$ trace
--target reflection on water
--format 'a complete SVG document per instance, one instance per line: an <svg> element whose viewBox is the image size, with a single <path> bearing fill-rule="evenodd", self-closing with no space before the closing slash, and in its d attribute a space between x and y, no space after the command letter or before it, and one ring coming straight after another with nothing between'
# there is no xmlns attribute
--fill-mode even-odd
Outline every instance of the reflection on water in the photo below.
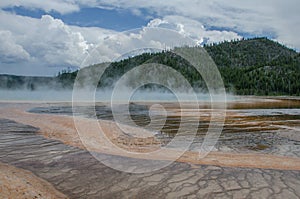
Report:
<svg viewBox="0 0 300 199"><path fill-rule="evenodd" d="M296 100L273 100L271 104L266 102L236 102L228 106L232 108L228 110L225 124L221 135L219 141L216 146L216 150L225 151L257 151L265 153L294 156L300 157L300 111L299 106L300 102ZM185 118L185 126L191 128L195 127L199 130L196 137L190 148L191 151L198 145L202 143L207 131L209 125L211 110L207 108L207 104L203 104L199 106L200 118L192 114L195 111L188 108L188 104L184 109L180 109L179 105L175 103L162 103L167 112L166 122L161 130L155 132L155 136L165 145L170 142L176 134L181 123L182 117ZM150 123L155 126L156 122L158 124L166 118L158 112L149 112L149 108L151 107L152 103L131 103L129 107L129 114L126 119L132 119L136 125L143 128L147 128ZM74 107L74 115L77 115L92 118L96 114L97 118L103 120L114 120L113 114L109 105L102 103L97 103L97 106L80 106ZM50 106L48 107L38 107L31 110L31 112L42 113L73 115L72 106ZM279 107L285 107L287 103L290 109ZM271 109L272 104L276 108Z"/></svg>

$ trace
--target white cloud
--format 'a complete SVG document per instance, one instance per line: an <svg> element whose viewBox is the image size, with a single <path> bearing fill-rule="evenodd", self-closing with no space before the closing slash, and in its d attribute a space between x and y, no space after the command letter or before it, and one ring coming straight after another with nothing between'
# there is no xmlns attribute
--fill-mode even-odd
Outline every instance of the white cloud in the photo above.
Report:
<svg viewBox="0 0 300 199"><path fill-rule="evenodd" d="M29 53L25 50L23 48L21 45L17 44L10 31L4 31L0 30L0 62L5 63L20 62L24 61L28 61L30 58L30 57Z"/></svg>
<svg viewBox="0 0 300 199"><path fill-rule="evenodd" d="M6 43L15 41L18 45L6 45L6 52L14 52L18 46L19 51L14 53L20 53L20 56L27 57L31 56L32 60L31 61L39 62L42 64L46 64L50 66L65 65L79 65L86 54L89 47L89 45L85 40L81 32L73 31L72 28L64 24L61 20L55 19L47 14L40 19L37 19L9 14L2 12L0 14L0 20L1 26L6 32L10 32L9 39ZM5 55L2 51L1 56ZM20 61L17 58L15 62Z"/></svg>
<svg viewBox="0 0 300 199"><path fill-rule="evenodd" d="M169 49L176 46L188 45L192 46L196 45L196 41L188 37L181 36L177 31L156 27L144 27L144 28L123 32L115 33L107 37L100 41L96 47L96 50L92 51L91 54L92 58L88 59L83 65L84 66L93 64L101 62L108 62L123 59L129 56L136 55L141 53L146 52L150 49L153 49L150 51L160 51L165 49Z"/></svg>
<svg viewBox="0 0 300 199"><path fill-rule="evenodd" d="M141 9L146 9L153 13L155 13L162 18L171 15L181 16L198 21L206 27L212 27L225 28L234 32L238 32L261 36L267 34L271 34L274 38L286 44L300 49L300 41L298 34L300 29L299 20L299 14L300 0L290 0L286 1L278 0L266 0L262 1L258 0L247 1L237 0L188 0L184 1L180 0L165 1L155 0L94 0L53 0L49 1L33 0L2 0L0 3L0 8L15 6L22 6L30 9L34 8L42 9L46 11L54 10L63 14L73 12L79 11L80 7L97 7L109 9L129 9L137 15L142 15Z"/></svg>
<svg viewBox="0 0 300 199"><path fill-rule="evenodd" d="M210 26L229 29L234 32L240 32L255 35L264 35L268 33L272 34L274 38L288 45L296 47L300 50L300 41L298 34L300 28L299 21L299 14L300 0L290 0L286 1L278 0L267 0L263 1L257 0L248 1L234 0L189 0L185 1L179 0L166 1L154 0L103 0L53 0L49 1L31 0L1 0L0 7L21 6L28 8L39 8L47 11L52 10L62 13L77 12L81 7L98 7L110 9L129 9L138 15L141 15L141 9L147 9L163 18L169 15L183 16L200 22L206 27Z"/></svg>
<svg viewBox="0 0 300 199"><path fill-rule="evenodd" d="M79 66L87 55L95 47L100 44L94 62L109 61L140 47L145 47L162 49L190 42L194 44L204 42L215 42L240 38L239 33L246 33L252 35L258 35L272 34L276 40L292 47L300 48L300 38L297 33L300 32L299 15L300 0L291 0L284 2L280 0L251 1L231 0L213 0L209 1L199 0L174 0L170 1L146 0L80 0L55 0L51 1L29 0L25 1L19 0L1 0L0 8L15 6L22 6L29 9L42 9L46 11L54 10L63 14L78 11L80 7L98 7L110 9L128 9L137 15L143 15L141 8L160 16L150 21L147 27L136 32L126 33L118 33L114 31L95 27L82 27L66 25L63 21L46 15L39 19L15 15L0 10L0 61L6 64L1 64L0 71L5 71L4 67L11 67L16 71L18 67L30 68L31 64L36 71L38 67L46 69L43 71L51 71L48 66L63 66L70 65ZM178 38L178 33L186 37L186 41ZM172 34L163 28L175 30ZM13 65L8 63L17 62ZM188 37L193 38L191 42ZM153 28L162 28L158 30Z"/></svg>
<svg viewBox="0 0 300 199"><path fill-rule="evenodd" d="M10 43L6 47L7 52L12 52L21 57L15 59L10 56L12 61L14 61L13 67L35 66L35 71L38 64L42 67L85 66L89 64L115 60L124 55L141 48L145 48L164 49L185 44L196 45L195 41L189 39L179 35L178 32L164 29L145 27L141 29L125 32L117 32L105 29L92 27L92 28L73 26L69 26L59 19L55 19L49 15L45 15L38 19L10 14L6 12L0 12L0 20L1 28L10 33L8 41L7 36L3 37ZM92 54L93 56L89 63L82 63L89 53L96 53L91 51L98 46L96 54ZM20 58L27 59L27 63L20 63ZM0 51L1 57L8 56L8 55Z"/></svg>
<svg viewBox="0 0 300 199"><path fill-rule="evenodd" d="M180 16L176 16L172 15L173 16L167 16L162 19L155 19L149 22L148 25L150 27L164 27L169 28L175 30L181 34L188 37L192 38L198 44L202 44L203 42L204 41L208 43L218 42L226 40L238 39L242 38L237 33L230 31L221 31L213 30L215 31L207 30L206 30L203 24L195 20Z"/></svg>
<svg viewBox="0 0 300 199"><path fill-rule="evenodd" d="M286 1L278 0L254 0L250 1L236 0L185 0L187 1L177 0L168 1L154 0L151 1L147 0L103 0L99 1L95 0L82 0L80 3L87 6L95 6L113 8L119 8L135 10L140 9L147 9L152 12L163 18L169 15L181 16L195 20L201 23L206 27L214 27L230 29L231 31L245 33L260 36L270 33L273 37L281 42L300 49L300 40L298 35L300 29L299 20L300 16L299 12L300 2L299 0L290 0Z"/></svg>
<svg viewBox="0 0 300 199"><path fill-rule="evenodd" d="M42 0L44 1L38 0L25 0L27 1L21 0L1 0L0 3L0 7L3 8L16 6L20 7L20 6L31 9L41 9L48 12L51 11L56 11L62 14L71 13L69 12L79 11L79 5L74 3L74 2L67 0L63 1L59 0Z"/></svg>
<svg viewBox="0 0 300 199"><path fill-rule="evenodd" d="M66 25L60 20L54 18L48 15L44 15L36 24L38 30L29 36L33 37L26 40L31 42L30 48L30 51L35 55L39 55L37 56L51 65L61 64L78 65L82 60L87 51L89 46L80 32L74 32Z"/></svg>

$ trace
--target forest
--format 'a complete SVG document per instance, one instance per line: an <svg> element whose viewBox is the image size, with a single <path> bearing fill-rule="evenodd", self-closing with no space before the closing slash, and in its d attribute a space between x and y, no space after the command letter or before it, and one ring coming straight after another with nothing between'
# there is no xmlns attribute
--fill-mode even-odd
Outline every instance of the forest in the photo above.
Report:
<svg viewBox="0 0 300 199"><path fill-rule="evenodd" d="M226 91L232 93L239 95L300 95L300 59L300 55L298 52L270 39L264 37L258 38L244 39L204 45L203 47L214 61L218 68L223 79ZM98 84L99 88L113 87L115 82L124 74L131 69L139 65L146 63L157 63L169 66L176 70L180 73L188 80L195 90L206 91L206 86L200 74L185 60L170 51L166 50L158 53L146 53L133 57L129 57L120 61L111 63ZM0 88L10 89L25 88L33 90L38 89L39 85L48 84L53 88L72 89L78 71L72 72L66 70L59 73L56 77L50 78L45 78L45 83L43 83L42 77L33 77L29 78L30 85L28 82L28 77L9 76L0 75ZM103 64L98 64L81 69L86 72L86 76L93 76L98 68L103 66ZM147 88L151 88L151 85L146 85ZM200 47L191 47L195 49Z"/></svg>

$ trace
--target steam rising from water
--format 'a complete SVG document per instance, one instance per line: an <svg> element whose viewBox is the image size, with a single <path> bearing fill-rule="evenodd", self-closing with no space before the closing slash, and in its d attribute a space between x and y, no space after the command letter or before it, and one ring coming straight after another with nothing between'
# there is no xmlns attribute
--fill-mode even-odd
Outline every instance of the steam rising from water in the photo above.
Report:
<svg viewBox="0 0 300 199"><path fill-rule="evenodd" d="M52 101L57 102L61 101L72 102L72 90L38 90L34 91L24 90L2 90L1 92L0 99L2 101L37 101L50 102ZM157 101L172 102L176 102L177 100L176 96L172 93L164 90L155 90L157 91L149 90L137 90L131 98L131 101ZM101 102L107 102L111 100L112 90L107 90L104 89L96 91L95 96L96 101ZM197 93L197 97L199 101L210 102L211 98L209 94L201 93ZM192 94L188 93L181 93L182 98L186 101L190 101ZM238 99L238 97L231 95L227 95L227 101L234 101ZM124 89L124 99L121 92L117 95L122 97L118 100L122 101L127 100L125 97L128 92ZM83 101L91 102L91 99L84 97L86 92L83 90L81 94ZM218 100L222 101L223 99L221 95Z"/></svg>

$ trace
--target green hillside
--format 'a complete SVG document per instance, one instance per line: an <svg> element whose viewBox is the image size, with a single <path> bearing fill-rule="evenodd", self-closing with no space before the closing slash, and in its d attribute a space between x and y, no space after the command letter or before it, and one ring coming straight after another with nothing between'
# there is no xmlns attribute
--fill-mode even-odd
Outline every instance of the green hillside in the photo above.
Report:
<svg viewBox="0 0 300 199"><path fill-rule="evenodd" d="M227 42L223 42L219 44L208 45L204 46L205 49L215 62L219 69L222 76L227 91L237 94L244 95L299 95L300 93L300 80L300 54L293 50L266 38L255 38L244 40ZM100 84L103 87L113 87L113 83L121 76L129 70L140 64L147 63L158 63L170 66L178 71L187 78L193 87L197 90L205 90L206 86L201 77L194 68L190 66L188 62L170 52L165 52L152 54L148 53L131 58L126 59L118 62L112 63L110 67L106 72Z"/></svg>
<svg viewBox="0 0 300 199"><path fill-rule="evenodd" d="M293 50L266 38L254 38L252 39L245 39L237 41L225 42L204 46L205 49L215 62L219 69L224 81L225 86L228 92L244 95L300 95L300 80L300 54ZM115 81L128 71L133 68L144 63L157 63L167 65L179 71L191 84L197 90L205 90L206 86L201 77L194 68L190 66L188 62L169 51L157 53L146 53L133 57L128 58L117 62L111 63L109 68L105 72L100 82L97 82L99 87L113 87ZM45 78L45 82L53 87L62 88L72 88L77 72L70 73L64 72L51 79ZM5 82L0 74L0 88L26 87L31 89L38 87L36 80L42 85L43 80L39 79L34 80L33 78L30 85L27 80L27 85L22 85L22 81L16 80L21 77L14 76L10 82L16 82L14 84ZM103 66L103 63L81 69L84 73L85 78L91 78L96 75L96 71ZM149 85L144 87L152 88Z"/></svg>
<svg viewBox="0 0 300 199"><path fill-rule="evenodd" d="M219 67L242 67L257 66L276 65L281 64L288 63L298 55L299 59L299 54L293 50L290 49L278 43L273 41L266 38L255 38L251 39L227 42L223 42L218 44L206 45L204 47Z"/></svg>
<svg viewBox="0 0 300 199"><path fill-rule="evenodd" d="M300 54L276 42L263 38L252 39L230 42L225 42L217 45L205 46L205 48L218 66L227 89L237 94L252 95L300 95L300 82L298 81L300 77Z"/></svg>

